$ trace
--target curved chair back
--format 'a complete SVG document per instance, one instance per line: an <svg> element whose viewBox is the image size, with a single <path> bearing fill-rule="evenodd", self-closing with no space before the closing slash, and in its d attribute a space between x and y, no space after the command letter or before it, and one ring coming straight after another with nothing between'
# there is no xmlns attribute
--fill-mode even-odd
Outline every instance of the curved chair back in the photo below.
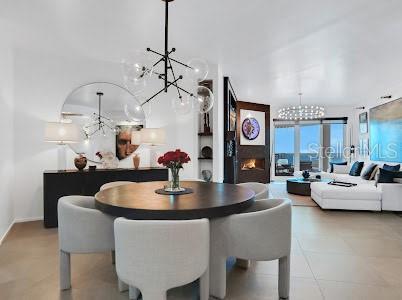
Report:
<svg viewBox="0 0 402 300"><path fill-rule="evenodd" d="M114 250L114 239L113 222L115 218L104 214L95 208L95 201L94 197L84 196L66 196L59 199L58 206L59 245L61 250L70 253L87 253L109 251Z"/></svg>
<svg viewBox="0 0 402 300"><path fill-rule="evenodd" d="M289 255L291 246L291 203L289 199L265 199L267 200L256 201L251 208L244 213L234 215L218 220L218 226L211 226L211 241L216 235L220 236L225 246L227 256L234 256L240 258L255 260L272 260ZM218 233L213 231L218 229Z"/></svg>
<svg viewBox="0 0 402 300"><path fill-rule="evenodd" d="M100 187L100 191L110 188L119 186L129 184L135 183L136 182L126 181L114 181L116 182L111 182L104 184Z"/></svg>
<svg viewBox="0 0 402 300"><path fill-rule="evenodd" d="M209 260L209 223L206 219L183 221L146 221L128 220L124 218L116 218L115 223L116 268L119 278L129 285L137 287L142 293L144 299L165 299L166 291L171 288L183 285L191 282L202 276L208 268Z"/></svg>
<svg viewBox="0 0 402 300"><path fill-rule="evenodd" d="M255 193L255 200L267 199L268 197L268 185L266 184L255 182L249 182L245 183L240 183L237 185L246 187L254 191Z"/></svg>

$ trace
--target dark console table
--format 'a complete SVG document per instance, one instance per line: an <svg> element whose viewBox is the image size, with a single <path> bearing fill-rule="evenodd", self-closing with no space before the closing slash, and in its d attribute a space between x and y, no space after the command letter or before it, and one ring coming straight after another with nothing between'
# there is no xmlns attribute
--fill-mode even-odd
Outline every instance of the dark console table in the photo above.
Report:
<svg viewBox="0 0 402 300"><path fill-rule="evenodd" d="M143 168L141 169L100 169L93 171L84 170L84 171L71 170L61 171L45 171L43 179L44 197L44 226L48 228L57 227L58 223L57 216L57 205L59 197L70 195L79 195L94 196L103 184L114 181L129 181L136 182L159 181L168 181L168 169L164 168Z"/></svg>

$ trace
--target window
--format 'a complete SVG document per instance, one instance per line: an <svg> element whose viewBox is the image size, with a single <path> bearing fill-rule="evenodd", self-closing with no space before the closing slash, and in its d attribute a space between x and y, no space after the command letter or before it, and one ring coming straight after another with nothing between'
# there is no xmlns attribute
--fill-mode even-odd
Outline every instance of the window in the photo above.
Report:
<svg viewBox="0 0 402 300"><path fill-rule="evenodd" d="M343 148L344 150L344 129L345 125L343 124L330 124L330 142L331 154L329 158L330 163L331 162L340 162L344 161Z"/></svg>
<svg viewBox="0 0 402 300"><path fill-rule="evenodd" d="M324 119L308 121L300 121L296 122L292 121L274 120L275 124L274 144L275 160L275 176L292 176L294 171L313 170L327 170L330 162L339 162L344 161L345 133L347 118L340 118L338 119Z"/></svg>
<svg viewBox="0 0 402 300"><path fill-rule="evenodd" d="M320 139L321 124L314 124L310 125L300 125L300 144L299 148L300 154L300 160L299 164L300 164L299 170L310 170L319 168L319 160L320 148L321 144Z"/></svg>
<svg viewBox="0 0 402 300"><path fill-rule="evenodd" d="M275 150L275 175L280 176L292 176L294 171L294 157L295 149L294 145L295 135L295 130L294 126L285 126L283 127L275 127Z"/></svg>

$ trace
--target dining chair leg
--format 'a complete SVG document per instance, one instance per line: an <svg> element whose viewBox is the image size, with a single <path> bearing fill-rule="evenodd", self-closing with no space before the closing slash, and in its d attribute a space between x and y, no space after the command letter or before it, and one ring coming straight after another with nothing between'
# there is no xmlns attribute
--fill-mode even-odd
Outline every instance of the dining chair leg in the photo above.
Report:
<svg viewBox="0 0 402 300"><path fill-rule="evenodd" d="M210 255L210 268L209 272L211 277L210 284L210 295L211 295L219 299L224 299L226 292L226 257L219 256L215 255Z"/></svg>
<svg viewBox="0 0 402 300"><path fill-rule="evenodd" d="M118 288L119 292L124 292L128 290L129 290L129 286L121 280L120 279L119 277L118 279Z"/></svg>
<svg viewBox="0 0 402 300"><path fill-rule="evenodd" d="M282 299L289 299L289 295L290 275L290 255L289 255L279 259L279 273L278 282L279 298Z"/></svg>
<svg viewBox="0 0 402 300"><path fill-rule="evenodd" d="M209 270L208 268L200 278L199 282L200 288L200 300L208 300L209 298Z"/></svg>
<svg viewBox="0 0 402 300"><path fill-rule="evenodd" d="M143 292L142 290L142 300L167 300L166 291L148 291L144 290Z"/></svg>
<svg viewBox="0 0 402 300"><path fill-rule="evenodd" d="M250 260L243 259L237 258L236 259L236 266L244 269L248 269L250 266Z"/></svg>
<svg viewBox="0 0 402 300"><path fill-rule="evenodd" d="M63 290L70 289L71 287L71 266L70 253L60 250L60 289Z"/></svg>
<svg viewBox="0 0 402 300"><path fill-rule="evenodd" d="M115 265L115 260L116 262L115 257L115 252L113 249L111 252L112 260L112 264Z"/></svg>
<svg viewBox="0 0 402 300"><path fill-rule="evenodd" d="M136 300L138 299L140 294L140 290L138 288L131 286L129 288L129 299L132 300Z"/></svg>

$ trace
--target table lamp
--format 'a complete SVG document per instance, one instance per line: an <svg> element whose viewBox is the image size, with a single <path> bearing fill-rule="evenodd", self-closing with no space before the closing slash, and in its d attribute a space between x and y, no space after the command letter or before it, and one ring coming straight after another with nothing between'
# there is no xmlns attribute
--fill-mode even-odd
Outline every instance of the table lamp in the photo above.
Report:
<svg viewBox="0 0 402 300"><path fill-rule="evenodd" d="M45 142L57 143L59 145L58 150L58 170L66 170L66 150L65 145L67 144L80 142L81 138L81 133L80 129L76 124L64 122L47 122L45 128Z"/></svg>
<svg viewBox="0 0 402 300"><path fill-rule="evenodd" d="M134 131L132 134L132 144L137 144L138 141L140 145L141 144L146 145L150 148L150 167L157 167L157 154L155 150L158 146L164 145L166 142L166 133L164 128L144 128L139 131Z"/></svg>

